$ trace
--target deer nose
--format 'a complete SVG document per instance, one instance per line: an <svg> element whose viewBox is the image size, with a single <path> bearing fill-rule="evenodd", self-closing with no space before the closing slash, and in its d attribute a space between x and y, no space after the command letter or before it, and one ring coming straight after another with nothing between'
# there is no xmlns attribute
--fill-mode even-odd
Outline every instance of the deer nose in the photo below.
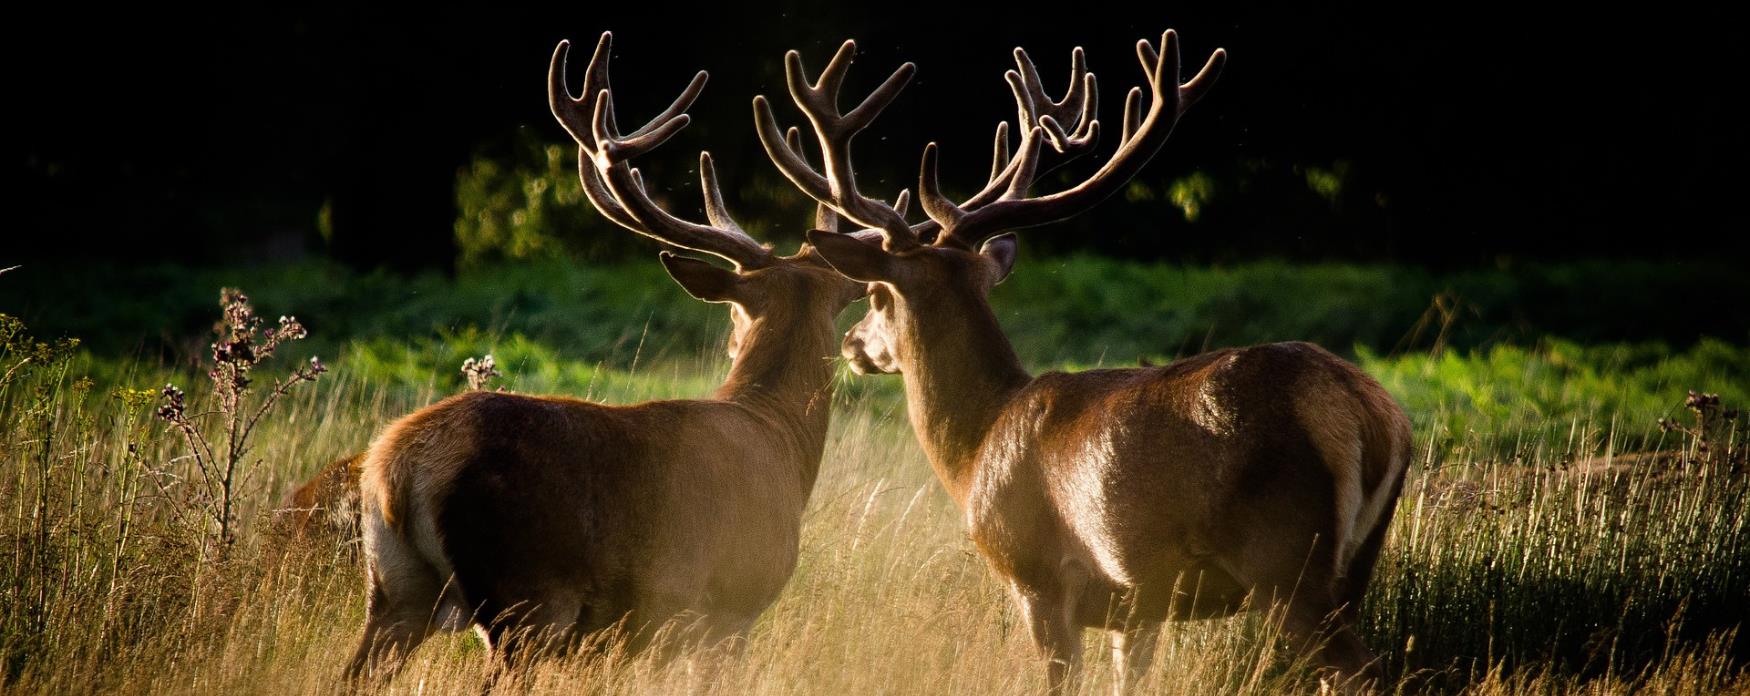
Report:
<svg viewBox="0 0 1750 696"><path fill-rule="evenodd" d="M854 372L860 375L873 375L881 372L868 355L864 348L864 343L861 339L847 336L842 345L841 353Z"/></svg>
<svg viewBox="0 0 1750 696"><path fill-rule="evenodd" d="M859 354L848 358L848 362L853 372L859 375L868 376L879 375L885 373L869 359L866 355Z"/></svg>

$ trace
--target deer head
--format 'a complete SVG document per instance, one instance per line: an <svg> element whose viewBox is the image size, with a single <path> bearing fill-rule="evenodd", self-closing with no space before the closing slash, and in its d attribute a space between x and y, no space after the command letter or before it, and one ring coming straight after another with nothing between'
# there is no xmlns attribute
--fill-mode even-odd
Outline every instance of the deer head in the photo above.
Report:
<svg viewBox="0 0 1750 696"><path fill-rule="evenodd" d="M727 351L732 359L738 358L753 334L763 327L792 327L812 317L832 316L863 294L864 288L833 272L807 244L794 255L780 257L750 236L734 220L725 206L712 156L707 152L700 153L699 172L708 224L698 224L675 216L652 201L640 171L629 162L661 145L691 122L685 112L704 89L709 74L700 70L670 106L641 127L623 135L617 123L608 69L613 34L604 32L585 72L582 96L574 97L568 87L567 66L570 43L562 40L555 51L549 72L549 98L551 111L580 147L579 174L584 192L602 216L619 225L673 247L712 255L731 263L733 270L665 251L659 257L670 276L692 296L706 302L730 304L733 327Z"/></svg>
<svg viewBox="0 0 1750 696"><path fill-rule="evenodd" d="M870 228L862 234L808 236L821 255L846 277L868 283L872 303L866 316L847 334L842 350L854 369L865 374L903 372L921 336L953 335L991 316L985 297L1013 268L1018 247L1011 230L1062 221L1094 206L1124 186L1164 144L1179 118L1211 88L1226 58L1219 48L1191 81L1180 83L1180 52L1177 34L1169 29L1158 45L1139 40L1136 50L1150 91L1145 112L1143 89L1133 87L1127 95L1118 149L1100 169L1076 186L1046 196L1028 195L1039 175L1090 151L1098 140L1097 83L1080 48L1073 51L1070 83L1062 99L1048 97L1034 64L1023 49L1015 49L1016 68L1004 74L1016 98L1019 144L1011 158L1008 123L998 124L988 184L970 198L956 204L941 193L937 172L938 146L933 142L924 149L918 198L930 220L917 225L905 225L902 211L857 196L847 160L826 184L785 159L774 147L776 128L768 110L762 111L760 134L775 162L799 187L847 219ZM786 65L792 92L828 152L844 150L842 128L819 114L818 99L805 89L799 61L792 56ZM836 84L837 56L820 81Z"/></svg>

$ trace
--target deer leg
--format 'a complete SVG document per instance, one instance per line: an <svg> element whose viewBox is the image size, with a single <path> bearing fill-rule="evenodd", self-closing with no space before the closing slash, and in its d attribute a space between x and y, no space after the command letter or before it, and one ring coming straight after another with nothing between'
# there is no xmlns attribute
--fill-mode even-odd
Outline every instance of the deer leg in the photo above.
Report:
<svg viewBox="0 0 1750 696"><path fill-rule="evenodd" d="M1012 587L1015 599L1030 629L1035 646L1047 661L1048 693L1058 696L1072 691L1080 664L1081 652L1080 627L1073 620L1075 608L1074 598L1079 592L1066 592L1061 588L1041 588L1025 587L1016 582Z"/></svg>
<svg viewBox="0 0 1750 696"><path fill-rule="evenodd" d="M398 672L411 652L434 632L428 616L423 612L416 616L410 616L405 613L372 613L367 622L364 635L351 660L346 672L347 681L359 687L368 682L385 682Z"/></svg>
<svg viewBox="0 0 1750 696"><path fill-rule="evenodd" d="M1262 556L1277 558L1274 563L1257 564L1264 572L1249 576L1257 578L1276 578L1274 582L1260 580L1253 583L1255 596L1265 600L1261 606L1281 605L1285 613L1282 630L1297 655L1310 655L1320 667L1325 679L1344 693L1369 693L1381 680L1374 658L1356 634L1351 619L1353 613L1339 603L1336 583L1324 564L1315 562L1301 565L1297 580L1287 560L1296 557L1288 551L1294 547L1290 545ZM1321 540L1315 542L1310 559L1330 558L1327 545ZM1255 561L1261 555L1254 553L1252 557Z"/></svg>
<svg viewBox="0 0 1750 696"><path fill-rule="evenodd" d="M1115 672L1113 693L1117 696L1123 696L1129 691L1138 687L1150 667L1161 629L1159 623L1126 629L1117 629L1110 631L1114 668Z"/></svg>
<svg viewBox="0 0 1750 696"><path fill-rule="evenodd" d="M1351 622L1359 621L1361 608L1368 584L1371 579L1387 533L1396 512L1396 501L1403 485L1403 477L1400 473L1390 493L1389 501L1379 519L1357 550L1343 579L1338 598L1344 605L1343 609Z"/></svg>
<svg viewBox="0 0 1750 696"><path fill-rule="evenodd" d="M1382 676L1377 661L1359 638L1350 622L1348 611L1338 609L1333 602L1306 601L1298 599L1288 607L1283 629L1285 634L1301 654L1311 654L1322 669L1324 678L1344 694L1372 694L1382 684Z"/></svg>
<svg viewBox="0 0 1750 696"><path fill-rule="evenodd" d="M700 647L708 651L719 652L724 655L738 657L745 653L748 635L758 616L713 616L706 627Z"/></svg>
<svg viewBox="0 0 1750 696"><path fill-rule="evenodd" d="M376 546L367 566L367 585L369 589L365 632L346 670L346 680L357 687L365 683L386 681L398 671L409 654L439 628L435 614L444 604L444 587L427 564L417 558L405 544L395 537L379 532Z"/></svg>
<svg viewBox="0 0 1750 696"><path fill-rule="evenodd" d="M491 664L482 693L490 692L501 678L511 671L525 668L535 660L560 653L576 643L575 621L582 603L575 598L551 597L538 606L527 609L519 607L500 613L494 621L482 631L488 646Z"/></svg>
<svg viewBox="0 0 1750 696"><path fill-rule="evenodd" d="M719 682L719 678L727 666L741 660L747 650L747 637L757 616L718 614L699 619L699 623L689 629L684 622L689 616L677 617L674 635L655 644L664 663L678 663L687 675L686 686L679 691L700 692Z"/></svg>

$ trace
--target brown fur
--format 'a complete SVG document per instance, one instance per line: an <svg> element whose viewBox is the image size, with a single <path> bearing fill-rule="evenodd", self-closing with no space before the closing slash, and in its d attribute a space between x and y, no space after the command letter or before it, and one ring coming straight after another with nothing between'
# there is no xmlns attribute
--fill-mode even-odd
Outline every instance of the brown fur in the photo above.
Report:
<svg viewBox="0 0 1750 696"><path fill-rule="evenodd" d="M832 273L806 252L742 274L712 268L713 285L677 276L694 294L722 293L736 304L732 373L711 400L665 400L617 407L569 398L471 392L433 404L386 427L362 463L370 621L351 670L356 677L369 673L388 652L404 655L434 631L473 626L482 633L501 667L525 649L558 648L617 626L634 650L645 647L666 623L681 622L676 640L712 642L741 635L784 586L795 565L801 515L814 482L828 427L836 316L862 289Z"/></svg>
<svg viewBox="0 0 1750 696"><path fill-rule="evenodd" d="M1050 665L1051 685L1062 690L1079 654L1082 627L1114 631L1121 684L1140 677L1162 620L1226 615L1245 607L1286 603L1288 634L1318 649L1318 658L1353 689L1379 675L1351 625L1376 558L1410 457L1410 422L1389 394L1355 366L1310 343L1284 343L1216 351L1156 367L1028 375L1018 362L984 296L1006 272L1001 255L927 246L892 254L854 241L816 240L827 259L848 276L873 282L872 314L847 335L843 350L854 368L903 372L913 427L941 481L965 513L972 537L991 566L1007 581Z"/></svg>
<svg viewBox="0 0 1750 696"><path fill-rule="evenodd" d="M291 542L310 542L322 540L349 544L359 538L359 479L364 453L357 453L333 460L310 479L288 495L276 511L275 527Z"/></svg>
<svg viewBox="0 0 1750 696"><path fill-rule="evenodd" d="M1037 176L1089 151L1098 139L1094 82L1077 48L1065 96L1051 98L1026 52L1015 48L1015 69L1005 75L1015 96L1020 145L1011 157L1007 122L999 126L990 177L983 190L958 203L944 195L936 173L936 142L925 146L917 191L929 223L907 225L902 198L892 206L860 196L850 161L851 139L912 76L914 65L904 65L848 117L837 113L837 90L857 46L846 41L816 83L806 78L798 51L786 55L786 81L827 153L829 178L809 169L796 146L784 144L767 101L756 97L753 108L768 155L818 204L880 234L880 248L851 237L809 233L809 239L841 274L873 284L868 317L845 337L844 354L857 371L904 372L912 425L949 493L965 509L979 547L1007 581L1049 662L1050 687L1061 694L1069 668L1080 656L1080 626L1111 626L1118 601L1136 610L1174 606L1170 584L1139 583L1161 574L1221 577L1206 557L1252 526L1164 509L1157 492L1211 514L1242 516L1253 509L1226 510L1225 492L1277 495L1272 485L1331 492L1339 478L1350 491L1359 474L1349 430L1311 403L1304 410L1321 434L1305 434L1276 400L1233 400L1223 390L1280 392L1289 384L1248 381L1233 359L1196 365L1207 376L1189 379L1170 365L1156 373L1107 371L1032 379L1022 368L984 298L1015 262L1015 242L1002 231L1068 219L1116 193L1163 146L1180 116L1210 90L1228 55L1218 48L1192 79L1181 82L1179 33L1167 29L1157 45L1139 41L1137 55L1149 83L1146 116L1142 88L1127 95L1118 150L1090 177L1062 192L1028 198ZM1356 494L1345 503L1291 512L1326 547L1338 517L1353 518ZM1120 692L1131 664L1152 651L1154 630L1130 631L1127 621L1118 625ZM1325 470L1300 463L1318 459L1316 440L1345 455ZM1267 449L1252 436L1275 431L1293 432L1287 449Z"/></svg>

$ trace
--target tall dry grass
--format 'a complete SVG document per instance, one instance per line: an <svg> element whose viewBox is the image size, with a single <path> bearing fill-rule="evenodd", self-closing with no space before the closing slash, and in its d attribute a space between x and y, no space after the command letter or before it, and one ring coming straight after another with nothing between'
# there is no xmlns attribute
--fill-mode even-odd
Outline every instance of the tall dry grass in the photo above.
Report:
<svg viewBox="0 0 1750 696"><path fill-rule="evenodd" d="M245 488L236 551L223 559L203 559L195 544L198 531L177 520L165 503L178 493L178 463L186 456L149 416L151 404L74 380L89 364L33 373L0 387L0 691L8 693L333 693L362 626L364 592L350 545L328 541L295 544L273 525L279 496L323 463L363 446L377 426L441 395L435 388L393 388L350 374L342 363L315 388L291 395L263 427L255 451L263 463ZM1457 447L1414 467L1365 612L1365 635L1405 688L1481 694L1750 693L1749 648L1736 631L1750 605L1750 483L1743 473L1687 459L1593 458L1608 452L1529 448L1514 459L1475 461L1464 452L1500 452L1500 446ZM964 534L964 526L937 485L889 388L842 389L822 472L804 523L799 568L780 600L765 613L743 646L674 660L617 656L533 664L508 685L538 693L879 694L1037 693L1044 683L1023 626ZM1141 691L1188 694L1311 693L1319 687L1306 668L1283 653L1269 615L1171 625ZM401 676L383 688L392 693L475 693L484 674L483 647L471 633L439 637L422 646ZM615 401L698 395L697 385L722 374L721 359L673 360L603 380L590 396ZM1103 637L1089 632L1084 694L1109 689ZM116 382L163 384L157 368L120 369ZM517 388L542 392L548 385L534 378Z"/></svg>

